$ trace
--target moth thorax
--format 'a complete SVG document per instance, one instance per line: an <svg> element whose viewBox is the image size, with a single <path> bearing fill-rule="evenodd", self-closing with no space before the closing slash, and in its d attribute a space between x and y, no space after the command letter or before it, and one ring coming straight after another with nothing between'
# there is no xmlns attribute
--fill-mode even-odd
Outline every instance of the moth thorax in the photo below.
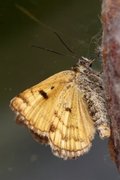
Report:
<svg viewBox="0 0 120 180"><path fill-rule="evenodd" d="M76 65L76 67L75 65L72 69L76 72L80 72L83 73L88 71L92 68L90 68L92 64L92 61L91 61L86 58L82 58L84 59L79 59L79 60Z"/></svg>

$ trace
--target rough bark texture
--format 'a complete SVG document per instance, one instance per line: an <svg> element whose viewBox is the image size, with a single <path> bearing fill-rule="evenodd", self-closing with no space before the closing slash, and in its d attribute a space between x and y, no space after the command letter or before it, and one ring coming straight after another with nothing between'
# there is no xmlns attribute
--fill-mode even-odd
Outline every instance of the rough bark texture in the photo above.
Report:
<svg viewBox="0 0 120 180"><path fill-rule="evenodd" d="M107 97L108 108L108 112L110 116L111 122L111 129L112 131L110 141L110 150L112 153L112 158L114 158L114 160L120 172L120 0L103 0L102 5L102 17L103 29L102 46L103 64L105 79L104 78Z"/></svg>

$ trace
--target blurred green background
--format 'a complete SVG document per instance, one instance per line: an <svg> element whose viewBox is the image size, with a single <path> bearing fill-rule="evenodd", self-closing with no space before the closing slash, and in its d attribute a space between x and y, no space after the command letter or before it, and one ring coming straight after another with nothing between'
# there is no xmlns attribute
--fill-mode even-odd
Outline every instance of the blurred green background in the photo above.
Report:
<svg viewBox="0 0 120 180"><path fill-rule="evenodd" d="M47 0L8 0L0 2L0 180L82 180L99 180L103 179L116 180L120 179L115 166L110 159L107 144L107 140L101 141L98 137L93 141L93 145L90 152L77 160L65 161L53 156L49 147L42 146L34 141L31 136L25 128L18 126L15 122L15 114L10 110L9 105L10 99L20 92L55 73L69 68L77 62L71 57L61 56L32 47L32 45L37 45L55 50L66 54L70 54L61 43L52 31L56 30L75 52L79 56L84 56L92 59L97 57L96 49L99 45L101 29L100 19L101 1L91 0L69 0L64 1L54 0L49 1ZM99 69L101 63L96 60L95 64L95 68Z"/></svg>

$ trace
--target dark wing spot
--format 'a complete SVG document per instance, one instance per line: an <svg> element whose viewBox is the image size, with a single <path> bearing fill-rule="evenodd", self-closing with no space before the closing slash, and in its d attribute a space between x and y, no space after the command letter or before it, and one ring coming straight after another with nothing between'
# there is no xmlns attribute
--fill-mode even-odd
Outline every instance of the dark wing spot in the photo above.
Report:
<svg viewBox="0 0 120 180"><path fill-rule="evenodd" d="M58 116L58 112L56 111L54 111L54 115L57 116Z"/></svg>
<svg viewBox="0 0 120 180"><path fill-rule="evenodd" d="M56 129L54 125L52 124L50 127L50 131L53 132L55 132Z"/></svg>
<svg viewBox="0 0 120 180"><path fill-rule="evenodd" d="M54 89L54 86L51 86L51 90Z"/></svg>
<svg viewBox="0 0 120 180"><path fill-rule="evenodd" d="M66 106L65 110L71 112L71 108L67 107Z"/></svg>
<svg viewBox="0 0 120 180"><path fill-rule="evenodd" d="M39 92L41 96L42 95L44 99L48 99L48 95L47 94L44 90L40 90Z"/></svg>

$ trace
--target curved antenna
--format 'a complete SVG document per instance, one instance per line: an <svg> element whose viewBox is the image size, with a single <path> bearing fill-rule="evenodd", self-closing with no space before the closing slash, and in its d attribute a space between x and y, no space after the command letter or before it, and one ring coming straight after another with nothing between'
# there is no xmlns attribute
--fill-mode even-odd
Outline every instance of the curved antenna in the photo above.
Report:
<svg viewBox="0 0 120 180"><path fill-rule="evenodd" d="M37 48L50 52L57 54L62 56L71 57L74 59L78 58L76 59L80 58L78 57L73 55L69 55L56 51L55 50L43 47L42 46L32 45L32 47Z"/></svg>
<svg viewBox="0 0 120 180"><path fill-rule="evenodd" d="M32 47L37 48L50 52L63 56L67 56L65 54L54 50L43 47L42 46L32 45Z"/></svg>
<svg viewBox="0 0 120 180"><path fill-rule="evenodd" d="M73 54L74 54L74 51L69 47L58 33L59 32L54 32L54 33L65 47L67 50Z"/></svg>
<svg viewBox="0 0 120 180"><path fill-rule="evenodd" d="M20 11L26 15L35 22L40 25L49 30L57 36L57 37L64 46L70 53L75 54L73 50L67 45L58 32L54 29L47 25L42 22L32 14L32 13L22 6L18 4L15 4L16 8L20 10ZM42 48L41 46L41 49L45 49L44 50L48 48ZM58 53L58 52L55 54L60 54L62 53ZM54 51L53 49L51 52Z"/></svg>

